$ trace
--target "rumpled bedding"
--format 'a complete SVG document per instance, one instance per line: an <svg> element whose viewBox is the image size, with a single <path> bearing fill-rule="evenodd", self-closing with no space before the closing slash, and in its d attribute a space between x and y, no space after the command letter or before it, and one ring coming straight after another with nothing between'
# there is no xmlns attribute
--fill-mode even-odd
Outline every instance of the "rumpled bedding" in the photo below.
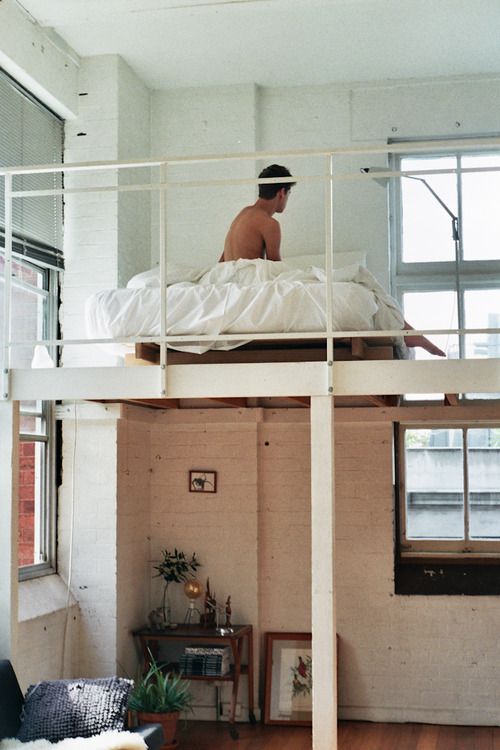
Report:
<svg viewBox="0 0 500 750"><path fill-rule="evenodd" d="M200 354L210 349L230 350L250 340L258 333L317 332L326 331L326 272L319 267L293 268L282 262L240 259L236 261L226 262L193 273L192 269L186 272L184 281L177 270L173 284L167 276L167 336L195 335L242 334L242 340L224 342L202 341L168 344L171 348ZM395 330L404 328L403 315L397 303L381 286L372 274L363 266L354 264L333 272L332 292L333 306L333 329L337 331L372 330ZM87 333L90 339L160 336L160 286L148 285L143 287L99 291L87 300L85 311ZM405 348L399 336L395 344Z"/></svg>

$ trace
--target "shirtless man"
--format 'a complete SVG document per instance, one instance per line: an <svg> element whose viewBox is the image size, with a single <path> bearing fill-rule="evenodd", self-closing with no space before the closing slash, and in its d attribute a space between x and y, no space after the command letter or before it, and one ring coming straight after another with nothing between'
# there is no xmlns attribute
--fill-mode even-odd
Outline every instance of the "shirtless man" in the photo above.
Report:
<svg viewBox="0 0 500 750"><path fill-rule="evenodd" d="M241 258L248 259L266 258L273 261L281 261L280 250L281 233L279 222L273 218L273 213L281 213L285 210L291 187L296 183L269 183L259 184L259 197L253 205L245 207L235 218L230 227L225 240L224 250L220 257L219 262L237 260ZM433 355L446 357L444 352L423 335L405 336L406 345L410 347L421 347ZM291 177L289 170L285 167L274 164L267 167L259 174L259 178ZM405 329L413 329L411 325L404 321Z"/></svg>
<svg viewBox="0 0 500 750"><path fill-rule="evenodd" d="M255 203L242 209L232 222L225 240L224 249L219 261L233 261L241 258L248 259L266 258L273 261L281 261L280 250L281 232L279 223L272 215L276 213L281 213L285 210L291 187L296 183L290 182L284 183L267 183L259 184L259 197ZM285 167L274 164L267 167L259 174L259 178L268 178L291 177L289 170Z"/></svg>

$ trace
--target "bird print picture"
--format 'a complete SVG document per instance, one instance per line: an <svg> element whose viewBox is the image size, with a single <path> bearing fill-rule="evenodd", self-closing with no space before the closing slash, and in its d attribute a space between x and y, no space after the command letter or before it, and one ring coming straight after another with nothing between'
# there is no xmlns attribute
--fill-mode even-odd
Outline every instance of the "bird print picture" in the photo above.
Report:
<svg viewBox="0 0 500 750"><path fill-rule="evenodd" d="M283 648L281 655L280 691L279 712L282 717L303 716L311 713L312 707L312 650L306 647L301 648Z"/></svg>
<svg viewBox="0 0 500 750"><path fill-rule="evenodd" d="M264 724L292 724L306 726L312 726L312 638L310 632L295 632L267 632L265 640L266 668L265 673Z"/></svg>
<svg viewBox="0 0 500 750"><path fill-rule="evenodd" d="M291 667L292 683L292 697L297 698L300 696L310 696L312 689L312 659L310 655L302 656L300 653L297 658L297 663Z"/></svg>

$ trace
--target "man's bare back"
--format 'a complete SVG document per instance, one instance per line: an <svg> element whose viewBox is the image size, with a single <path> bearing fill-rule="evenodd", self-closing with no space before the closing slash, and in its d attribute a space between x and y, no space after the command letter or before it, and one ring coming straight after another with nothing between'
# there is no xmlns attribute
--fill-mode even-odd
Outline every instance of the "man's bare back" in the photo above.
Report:
<svg viewBox="0 0 500 750"><path fill-rule="evenodd" d="M253 259L266 257L270 260L280 260L280 243L281 235L279 223L263 208L257 204L246 207L236 216L231 225L225 240L222 259L226 261L236 260L240 258Z"/></svg>
<svg viewBox="0 0 500 750"><path fill-rule="evenodd" d="M291 187L296 183L290 182L271 182L267 183L259 183L259 196L255 203L242 209L232 222L226 237L223 252L220 257L219 261L232 261L240 259L253 259L266 258L273 261L281 260L280 252L281 232L279 223L272 217L276 213L281 213L285 210ZM287 168L279 165L270 165L259 174L259 178L267 179L290 178L291 174Z"/></svg>

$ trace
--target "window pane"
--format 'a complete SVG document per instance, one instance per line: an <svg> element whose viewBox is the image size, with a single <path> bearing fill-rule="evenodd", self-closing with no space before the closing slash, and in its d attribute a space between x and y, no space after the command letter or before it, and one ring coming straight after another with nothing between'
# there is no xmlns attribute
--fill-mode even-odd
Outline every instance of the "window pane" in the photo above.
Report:
<svg viewBox="0 0 500 750"><path fill-rule="evenodd" d="M13 341L32 341L42 339L46 316L46 296L41 294L36 290L42 290L44 282L44 273L35 269L28 265L13 261L12 266L13 283L12 288L12 305L11 309L12 321ZM11 366L15 368L30 367L34 349L32 344L24 346L13 346L11 357ZM0 279L0 309L3 310L4 290L4 279L3 275ZM4 274L4 257L0 254L0 274ZM30 286L32 290L26 286L20 286L15 283L16 280ZM3 327L0 331L0 345L3 344Z"/></svg>
<svg viewBox="0 0 500 750"><path fill-rule="evenodd" d="M40 514L41 510L41 501L44 478L43 470L45 450L45 444L37 442L20 441L19 470L19 535L18 562L19 566L31 565L40 562L40 551L39 530L41 526Z"/></svg>
<svg viewBox="0 0 500 750"><path fill-rule="evenodd" d="M14 341L31 341L43 338L44 304L44 299L37 294L23 288L14 287L12 297L12 322L15 333ZM13 346L11 359L12 367L16 368L29 367L33 356L34 345L30 343L26 345Z"/></svg>
<svg viewBox="0 0 500 750"><path fill-rule="evenodd" d="M467 431L468 448L467 452L468 464L469 500L470 505L469 516L470 539L500 539L500 428L474 428Z"/></svg>
<svg viewBox="0 0 500 750"><path fill-rule="evenodd" d="M406 520L406 539L462 539L464 535L463 472L462 434L460 430L446 429L413 429L405 431Z"/></svg>
<svg viewBox="0 0 500 750"><path fill-rule="evenodd" d="M498 259L500 254L500 214L498 210L498 196L500 192L500 172L481 172L462 174L462 236L464 259L469 260L475 260ZM500 155L463 156L462 160L462 168L485 167L500 167Z"/></svg>
<svg viewBox="0 0 500 750"><path fill-rule="evenodd" d="M456 294L452 291L438 291L436 292L412 292L403 294L403 308L405 320L415 328L420 330L431 329L444 329L457 327L457 301ZM448 335L433 335L427 336L446 353L448 358L458 358L458 336L450 334ZM442 399L442 394L409 393L404 397L409 400L433 400ZM433 355L419 347L413 349L413 355L415 359L436 359Z"/></svg>
<svg viewBox="0 0 500 750"><path fill-rule="evenodd" d="M452 232L452 219L421 179L424 179L451 211L455 216L457 212L457 198L456 177L453 173L443 175L425 175L418 179L401 178L402 211L402 262L411 262L450 261L455 259L455 248ZM432 158L402 158L401 163L401 170L440 169L456 169L456 157L447 156Z"/></svg>
<svg viewBox="0 0 500 750"><path fill-rule="evenodd" d="M33 415L28 416L24 416L20 415L20 432L23 433L41 434L42 424L42 420Z"/></svg>
<svg viewBox="0 0 500 750"><path fill-rule="evenodd" d="M403 294L403 309L405 318L414 328L423 330L428 329L448 329L457 327L457 298L455 292L451 291L413 292ZM447 335L432 335L428 337L445 352L448 358L458 358L458 336L449 334ZM415 348L415 359L435 359L435 357L421 348Z"/></svg>
<svg viewBox="0 0 500 750"><path fill-rule="evenodd" d="M14 278L24 283L39 289L44 289L44 273L36 269L32 266L24 264L19 262L13 261L12 266L12 274Z"/></svg>
<svg viewBox="0 0 500 750"><path fill-rule="evenodd" d="M20 411L21 415L33 414L38 416L42 416L42 402L34 400L32 401L20 401Z"/></svg>
<svg viewBox="0 0 500 750"><path fill-rule="evenodd" d="M483 290L466 291L464 295L465 319L465 326L469 328L500 328L500 289L481 289ZM500 334L476 334L472 333L465 336L466 346L466 357L471 358L479 358L500 357Z"/></svg>

